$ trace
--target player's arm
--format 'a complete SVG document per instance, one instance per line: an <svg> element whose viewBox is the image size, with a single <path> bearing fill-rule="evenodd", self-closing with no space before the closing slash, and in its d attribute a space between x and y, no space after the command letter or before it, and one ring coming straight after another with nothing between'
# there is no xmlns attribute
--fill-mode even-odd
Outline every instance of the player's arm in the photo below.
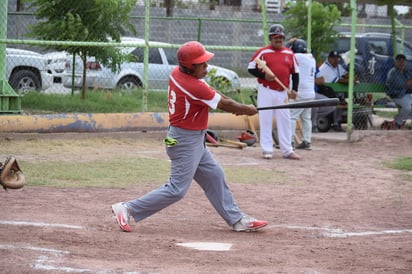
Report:
<svg viewBox="0 0 412 274"><path fill-rule="evenodd" d="M248 68L248 72L254 76L261 79L265 79L265 74L262 70L255 67L256 68Z"/></svg>
<svg viewBox="0 0 412 274"><path fill-rule="evenodd" d="M236 115L249 115L249 116L257 114L257 110L255 106L251 105L249 105L241 104L230 98L222 95L221 99L216 107L224 111L235 114Z"/></svg>
<svg viewBox="0 0 412 274"><path fill-rule="evenodd" d="M299 74L297 73L295 73L291 75L292 81L292 90L297 91L298 91L299 79Z"/></svg>

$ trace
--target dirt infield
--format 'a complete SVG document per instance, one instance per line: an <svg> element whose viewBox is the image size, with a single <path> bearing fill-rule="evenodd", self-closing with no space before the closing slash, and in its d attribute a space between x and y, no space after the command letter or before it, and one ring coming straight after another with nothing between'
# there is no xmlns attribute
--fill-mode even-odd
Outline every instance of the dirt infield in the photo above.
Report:
<svg viewBox="0 0 412 274"><path fill-rule="evenodd" d="M243 150L224 148L210 148L223 167L253 170L244 177L250 178L248 184L228 180L239 206L249 214L269 221L269 226L256 233L233 233L211 206L195 182L184 199L155 215L138 223L132 222L133 233L123 233L113 222L110 207L112 203L140 196L164 182L149 182L143 186L127 188L105 188L101 187L65 188L33 186L27 185L23 190L0 192L2 207L0 214L0 273L309 273L412 273L412 184L410 173L385 167L382 162L412 155L412 136L410 131L365 131L352 142L334 141L314 138L312 151L299 151L303 158L300 162L282 159L278 150L272 160L262 160L260 147L249 147ZM30 148L15 155L18 159L28 161L61 159L63 169L65 161L79 159L79 149L83 150L82 160L98 160L117 151L130 155L144 151L147 157L162 159L166 157L163 146L152 139L161 140L163 133L131 133L122 134L87 134L89 140L93 142L104 137L104 144L97 153L87 155L88 147L76 143L86 134L14 135L0 136L0 155L2 159L13 151L13 146L25 144ZM57 139L61 142L71 141L72 153L66 150L62 156L47 147L45 140L53 142ZM255 181L256 174L275 171L282 174L267 182ZM208 243L211 250L199 250L178 245L193 242ZM217 250L213 243L225 244L226 250ZM33 148L40 137L43 141L39 151Z"/></svg>

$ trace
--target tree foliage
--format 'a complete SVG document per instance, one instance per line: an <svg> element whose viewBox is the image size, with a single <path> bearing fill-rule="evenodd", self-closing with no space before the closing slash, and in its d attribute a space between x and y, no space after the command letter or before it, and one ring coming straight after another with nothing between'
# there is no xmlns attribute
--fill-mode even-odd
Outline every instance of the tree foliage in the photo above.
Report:
<svg viewBox="0 0 412 274"><path fill-rule="evenodd" d="M312 51L317 61L319 61L320 56L325 53L330 51L330 45L337 41L337 31L334 30L335 26L342 22L340 18L341 14L336 5L332 4L324 5L313 0L311 10L312 17L311 22L312 22L311 31L311 45ZM282 22L290 36L306 40L308 39L308 29L307 25L308 19L308 8L305 1L298 1L285 12L285 20Z"/></svg>
<svg viewBox="0 0 412 274"><path fill-rule="evenodd" d="M94 42L120 42L120 38L129 31L136 35L135 27L129 22L129 14L136 4L136 0L73 0L69 1L65 0L26 0L35 10L36 18L41 20L31 27L31 35L44 40L67 41ZM89 46L78 46L55 45L49 46L57 50L66 51L73 55L79 55L83 62L83 80L86 76L86 57L90 56L94 56L98 62L110 67L114 70L118 69L121 63L126 57L119 48L109 46L105 47ZM83 99L85 96L85 81L83 81L82 94Z"/></svg>

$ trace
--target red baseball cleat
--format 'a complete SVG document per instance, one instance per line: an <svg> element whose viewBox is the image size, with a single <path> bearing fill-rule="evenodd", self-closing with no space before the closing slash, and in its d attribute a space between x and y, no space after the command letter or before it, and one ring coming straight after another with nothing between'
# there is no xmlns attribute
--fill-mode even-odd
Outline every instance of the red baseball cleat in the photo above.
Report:
<svg viewBox="0 0 412 274"><path fill-rule="evenodd" d="M116 219L116 221L119 226L123 231L127 232L131 232L131 228L129 224L129 212L126 206L123 205L123 203L112 204L112 211Z"/></svg>

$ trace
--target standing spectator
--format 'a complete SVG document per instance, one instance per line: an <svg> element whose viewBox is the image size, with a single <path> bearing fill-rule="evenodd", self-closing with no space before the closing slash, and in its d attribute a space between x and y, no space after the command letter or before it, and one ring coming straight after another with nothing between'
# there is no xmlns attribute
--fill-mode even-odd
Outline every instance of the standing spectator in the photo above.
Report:
<svg viewBox="0 0 412 274"><path fill-rule="evenodd" d="M406 65L406 56L402 54L398 54L395 58L395 62L394 66L388 73L386 84L386 91L387 95L391 98L394 103L400 107L399 113L394 118L395 127L399 129L403 127L407 119L412 119L412 76L411 72L407 70Z"/></svg>
<svg viewBox="0 0 412 274"><path fill-rule="evenodd" d="M318 87L318 92L330 98L337 97L331 88L327 87L322 84L327 83L339 83L348 84L348 74L344 67L339 63L340 57L339 53L336 51L331 51L328 56L328 59L320 66L318 76L317 74L318 81L317 79ZM334 122L332 128L336 131L341 132L345 132L341 125L342 118L342 114L343 110L339 108L336 108L334 114ZM344 99L340 98L342 103L344 103Z"/></svg>
<svg viewBox="0 0 412 274"><path fill-rule="evenodd" d="M258 112L253 105L240 104L226 96L221 95L208 85L203 79L207 74L207 62L215 55L207 51L200 42L192 41L182 45L177 52L178 66L173 70L170 77L168 93L169 121L170 125L165 139L166 151L171 160L171 170L168 182L141 197L125 202L116 203L112 205L112 211L118 224L123 231L130 232L129 216L133 217L136 223L150 216L183 198L187 192L193 179L198 183L215 209L231 228L235 231L254 231L267 225L268 221L259 221L245 214L238 206L226 182L223 170L213 157L205 144L205 137L208 121L208 113L210 108L214 109L218 108L237 115L254 115Z"/></svg>
<svg viewBox="0 0 412 274"><path fill-rule="evenodd" d="M296 93L299 81L299 70L297 61L292 50L284 46L285 34L283 25L275 24L270 27L269 34L270 44L257 50L248 65L248 72L257 77L258 87L257 103L259 107L264 107L274 105L285 105L288 101L288 93L276 80L276 76L284 86L289 87L291 75L292 77L292 91L291 96ZM271 159L273 154L273 142L272 133L274 116L276 119L277 129L280 149L283 157L287 159L299 160L300 156L296 154L293 150L291 142L291 121L289 109L277 109L273 110L265 110L259 112L260 140L264 159ZM266 74L256 65L255 58L259 58L265 62L267 67L273 72L275 76Z"/></svg>
<svg viewBox="0 0 412 274"><path fill-rule="evenodd" d="M296 101L302 101L313 100L315 97L315 83L316 61L312 54L307 52L307 45L305 41L301 39L295 39L290 41L290 47L294 52L299 64L299 83ZM294 147L297 149L304 149L311 150L311 132L312 134L311 108L304 108L300 109L290 109L291 115L292 143L296 128L297 118L301 120L303 138L302 142Z"/></svg>

